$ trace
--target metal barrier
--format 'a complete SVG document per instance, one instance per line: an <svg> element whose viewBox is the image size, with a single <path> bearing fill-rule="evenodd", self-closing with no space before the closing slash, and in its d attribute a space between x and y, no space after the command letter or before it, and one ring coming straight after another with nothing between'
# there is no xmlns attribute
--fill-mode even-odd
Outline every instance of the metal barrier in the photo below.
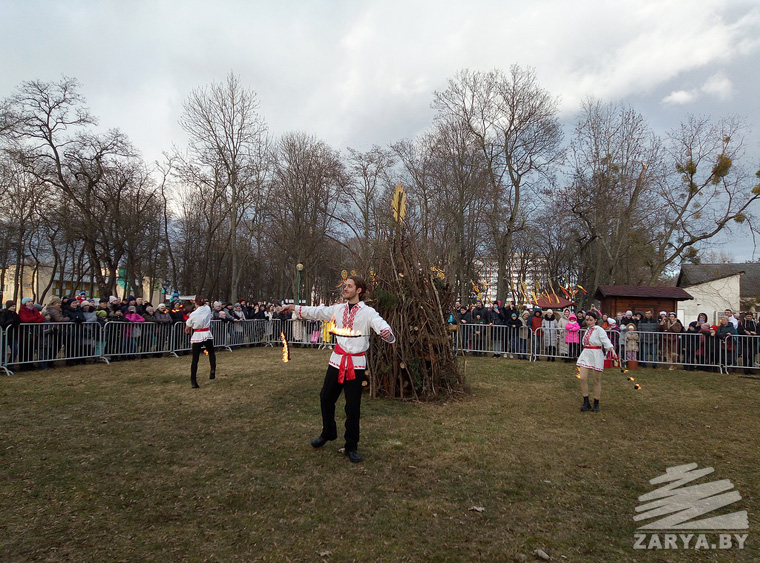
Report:
<svg viewBox="0 0 760 563"><path fill-rule="evenodd" d="M128 359L146 355L160 356L165 353L172 353L172 325L168 323L144 322L112 321L105 324L103 328L103 339L98 344L100 355L106 358L124 357Z"/></svg>
<svg viewBox="0 0 760 563"><path fill-rule="evenodd" d="M640 367L667 366L672 369L723 371L729 367L733 369L759 370L760 336L733 335L735 346L727 345L718 337L695 333L633 332L630 339L625 331L607 331L608 337L614 346L623 366L627 366L628 362L637 362ZM537 361L544 359L551 361L559 359L568 362L574 362L582 350L582 341L587 329L582 329L569 336L565 328L542 328L532 330L526 326L516 328L498 325L459 324L453 332L453 344L455 351L480 356L489 355Z"/></svg>
<svg viewBox="0 0 760 563"><path fill-rule="evenodd" d="M727 371L730 369L734 369L738 370L743 369L745 374L749 375L760 371L760 336L750 335L733 335L726 341L722 341L721 346L724 356L724 365Z"/></svg>
<svg viewBox="0 0 760 563"><path fill-rule="evenodd" d="M452 332L454 336L453 343L456 351L465 353L469 352L477 356L493 355L507 358L530 359L532 334L529 328L525 327L520 328L500 325L461 324Z"/></svg>
<svg viewBox="0 0 760 563"><path fill-rule="evenodd" d="M35 366L44 369L51 367L55 361L79 362L90 359L105 361L113 359L181 353L191 350L190 335L184 334L184 322L169 323L113 321L102 325L98 322L80 323L35 323L0 329L0 367L10 376L16 366L23 369ZM760 335L731 335L724 337L707 333L620 332L608 330L608 335L615 346L624 367L636 361L640 367L668 366L672 369L701 370L724 372L742 370L746 373L758 373L760 369ZM515 327L500 325L460 324L452 332L452 344L457 352L483 356L490 355L514 359L575 361L582 349L583 329L570 336L567 330L558 328L532 330L528 327ZM279 346L281 332L285 332L292 346L328 348L335 345L335 336L327 332L325 322L306 320L276 320L255 319L236 321L212 321L211 327L215 346L227 349L260 345Z"/></svg>
<svg viewBox="0 0 760 563"><path fill-rule="evenodd" d="M0 326L0 369L1 367L8 376L14 374L9 370L7 366L14 363L15 355L13 348L12 343L7 340L7 332Z"/></svg>
<svg viewBox="0 0 760 563"><path fill-rule="evenodd" d="M77 363L89 359L101 359L102 355L96 352L96 343L102 340L102 326L96 322L84 322L80 323L72 322L50 323L27 323L6 330L6 344L10 343L9 347L11 357L10 361L6 361L5 367L8 371L10 366L19 366L23 369L37 364L40 368L47 369L53 366L52 362L59 360L65 360L70 363Z"/></svg>

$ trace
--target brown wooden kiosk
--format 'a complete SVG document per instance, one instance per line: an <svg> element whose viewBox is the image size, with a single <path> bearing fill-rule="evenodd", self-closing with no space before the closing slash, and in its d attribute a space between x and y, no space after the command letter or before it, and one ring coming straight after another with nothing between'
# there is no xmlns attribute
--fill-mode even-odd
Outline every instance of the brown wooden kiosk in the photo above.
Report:
<svg viewBox="0 0 760 563"><path fill-rule="evenodd" d="M677 287L645 286L612 285L599 285L593 297L600 301L600 311L613 317L619 311L625 313L628 309L634 312L652 310L656 316L660 311L677 312L677 305L679 301L694 299L683 288Z"/></svg>

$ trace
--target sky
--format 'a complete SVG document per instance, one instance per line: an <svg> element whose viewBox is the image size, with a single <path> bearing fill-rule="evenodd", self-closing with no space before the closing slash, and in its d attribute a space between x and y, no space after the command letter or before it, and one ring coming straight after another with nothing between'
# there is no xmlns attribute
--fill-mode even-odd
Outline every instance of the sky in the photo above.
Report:
<svg viewBox="0 0 760 563"><path fill-rule="evenodd" d="M295 1L99 0L85 1L0 0L0 98L10 96L16 86L27 80L57 81L63 75L77 78L91 110L103 128L121 128L149 162L160 159L162 152L186 143L178 122L184 101L192 90L222 80L231 72L259 96L259 110L274 137L296 130L311 134L338 149L361 149L416 137L430 126L434 113L430 106L435 91L441 91L458 70L507 70L513 64L534 68L540 85L560 100L560 115L568 138L582 99L592 96L606 102L627 103L647 118L657 133L676 127L689 113L714 117L742 115L753 130L747 142L747 168L760 169L760 4L759 0L471 0L467 2L444 0L307 0ZM747 229L730 234L717 249L740 261L760 259Z"/></svg>

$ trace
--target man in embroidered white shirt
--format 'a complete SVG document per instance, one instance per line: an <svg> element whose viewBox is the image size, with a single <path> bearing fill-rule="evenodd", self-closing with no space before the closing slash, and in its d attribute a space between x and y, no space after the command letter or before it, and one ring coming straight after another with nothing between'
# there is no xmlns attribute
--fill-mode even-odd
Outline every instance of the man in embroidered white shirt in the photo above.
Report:
<svg viewBox="0 0 760 563"><path fill-rule="evenodd" d="M360 408L363 382L365 378L366 358L366 351L369 347L370 330L373 330L389 343L395 343L395 337L389 325L374 309L363 302L367 288L365 281L360 276L351 276L346 279L342 294L345 302L337 305L312 307L289 305L282 311L293 311L293 319L334 320L336 329L345 329L350 331L356 336L337 336L337 344L330 359L324 383L320 395L322 418L322 433L310 443L315 448L319 448L338 437L335 419L335 405L342 391L345 393L346 406L345 439L345 455L354 463L362 462L362 458L358 451Z"/></svg>

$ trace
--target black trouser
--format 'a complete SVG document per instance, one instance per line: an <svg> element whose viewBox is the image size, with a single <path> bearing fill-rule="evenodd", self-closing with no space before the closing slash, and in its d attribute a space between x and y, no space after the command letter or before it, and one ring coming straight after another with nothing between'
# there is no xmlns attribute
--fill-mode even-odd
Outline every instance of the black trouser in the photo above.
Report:
<svg viewBox="0 0 760 563"><path fill-rule="evenodd" d="M198 363L201 352L204 347L208 352L211 374L215 374L216 360L215 356L214 343L213 339L208 339L201 342L192 342L192 349L191 378L191 383L195 385L197 384L197 371Z"/></svg>
<svg viewBox="0 0 760 563"><path fill-rule="evenodd" d="M357 449L360 430L360 410L362 391L362 383L365 378L365 369L355 369L355 380L347 380L342 383L338 383L339 369L331 365L328 367L320 397L320 402L323 426L321 436L329 441L337 438L337 428L335 418L335 405L342 391L345 391L345 412L346 416L345 429L345 449L348 451Z"/></svg>

